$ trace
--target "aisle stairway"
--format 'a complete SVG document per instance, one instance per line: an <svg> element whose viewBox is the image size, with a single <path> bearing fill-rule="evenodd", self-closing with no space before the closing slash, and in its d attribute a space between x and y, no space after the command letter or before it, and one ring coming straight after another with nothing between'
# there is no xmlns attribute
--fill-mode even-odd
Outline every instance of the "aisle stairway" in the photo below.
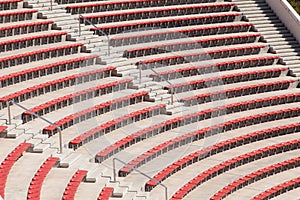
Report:
<svg viewBox="0 0 300 200"><path fill-rule="evenodd" d="M247 19L254 24L258 32L261 33L264 38L273 48L274 52L281 56L286 65L294 72L290 75L300 76L300 56L299 52L300 48L300 44L298 42L293 36L268 5L264 0L230 0L228 1L236 3L240 11L243 12Z"/></svg>

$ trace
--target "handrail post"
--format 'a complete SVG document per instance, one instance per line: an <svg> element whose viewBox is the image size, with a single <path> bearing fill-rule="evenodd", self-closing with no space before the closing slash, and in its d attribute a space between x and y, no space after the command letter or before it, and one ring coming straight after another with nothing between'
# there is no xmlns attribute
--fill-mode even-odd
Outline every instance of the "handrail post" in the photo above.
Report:
<svg viewBox="0 0 300 200"><path fill-rule="evenodd" d="M10 102L8 102L8 125L11 125L11 111Z"/></svg>
<svg viewBox="0 0 300 200"><path fill-rule="evenodd" d="M79 21L79 28L80 26L80 18L82 18L84 23L87 22L95 28L96 28L98 32L106 36L107 38L107 42L108 44L107 49L108 53L107 51L108 56L110 56L110 39L108 34L107 34L98 27L91 21L84 17L84 16L80 14L78 19ZM80 31L81 33L81 29L80 27Z"/></svg>
<svg viewBox="0 0 300 200"><path fill-rule="evenodd" d="M113 179L115 183L116 181L116 169L115 162L118 161L126 166L142 175L149 179L153 181L157 184L162 186L165 190L165 200L168 200L168 193L167 186L166 186L160 182L153 178L141 171L135 168L123 161L117 158L113 158L113 177L114 175Z"/></svg>
<svg viewBox="0 0 300 200"><path fill-rule="evenodd" d="M59 154L62 154L63 152L63 148L62 135L61 128L57 125L54 123L53 123L45 118L35 113L23 106L18 103L17 103L12 100L8 102L8 105L10 105L10 103L11 103L19 107L28 112L32 115L37 116L35 117L39 118L48 123L51 125L55 126L59 133ZM11 112L9 115L9 121L11 117L10 116ZM10 111L10 106L9 109Z"/></svg>
<svg viewBox="0 0 300 200"><path fill-rule="evenodd" d="M79 36L81 36L81 27L80 18L80 14L78 19L79 27L79 31L78 29L79 33Z"/></svg>
<svg viewBox="0 0 300 200"><path fill-rule="evenodd" d="M52 11L52 5L53 7L52 3L52 0L50 0L50 11Z"/></svg>
<svg viewBox="0 0 300 200"><path fill-rule="evenodd" d="M139 66L139 84L141 84L142 74L142 68L140 64Z"/></svg>
<svg viewBox="0 0 300 200"><path fill-rule="evenodd" d="M170 85L172 86L173 85L170 81L166 80L163 76L159 75L153 68L149 68L149 69L159 76L162 80L166 82ZM174 101L174 88L171 88L171 103L170 101L171 105L173 105ZM140 61L139 60L138 65L140 65L140 62L144 67L145 65L144 61Z"/></svg>

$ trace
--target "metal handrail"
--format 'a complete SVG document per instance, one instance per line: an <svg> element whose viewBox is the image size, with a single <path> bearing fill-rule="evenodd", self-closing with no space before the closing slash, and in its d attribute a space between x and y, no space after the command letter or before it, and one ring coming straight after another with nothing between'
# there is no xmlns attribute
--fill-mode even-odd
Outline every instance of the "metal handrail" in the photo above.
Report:
<svg viewBox="0 0 300 200"><path fill-rule="evenodd" d="M168 190L166 185L165 187L165 185L161 183L157 180L151 177L145 173L135 168L123 161L117 158L113 158L113 181L116 182L116 170L115 161L119 161L120 162L126 166L142 175L149 179L153 181L157 184L162 186L163 188L164 186L165 192L165 200L168 200L168 192L167 194Z"/></svg>
<svg viewBox="0 0 300 200"><path fill-rule="evenodd" d="M155 73L157 75L164 81L168 83L168 84L172 86L173 84L169 81L167 80L153 69L154 68L148 68ZM171 88L171 105L173 105L174 101L174 90L175 89ZM139 76L140 80L139 82L141 85L141 72L142 70L139 64L138 63L139 67ZM144 62L145 61L141 61L137 62L140 63L144 66L146 66Z"/></svg>
<svg viewBox="0 0 300 200"><path fill-rule="evenodd" d="M101 34L106 36L108 41L107 52L108 50L108 57L110 54L110 39L108 34L103 31L92 22L88 19L84 17L84 16L80 14L78 19L79 21L79 36L81 36L81 25L80 21L81 17L84 21L85 22L87 22L95 28L96 28L99 33L101 33Z"/></svg>
<svg viewBox="0 0 300 200"><path fill-rule="evenodd" d="M28 112L32 115L37 116L35 117L39 118L48 123L51 125L55 126L59 133L59 154L62 154L63 152L63 146L62 137L61 128L59 126L45 118L35 113L23 106L18 103L13 101L14 100L12 100L8 102L8 123L10 126L11 122L11 113L10 104L13 104L19 107Z"/></svg>

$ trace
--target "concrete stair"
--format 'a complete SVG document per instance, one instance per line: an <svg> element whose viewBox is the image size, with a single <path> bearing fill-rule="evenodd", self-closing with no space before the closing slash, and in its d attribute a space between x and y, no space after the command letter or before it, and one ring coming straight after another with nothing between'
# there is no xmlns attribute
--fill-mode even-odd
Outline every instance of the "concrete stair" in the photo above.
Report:
<svg viewBox="0 0 300 200"><path fill-rule="evenodd" d="M248 20L254 24L258 32L260 32L265 40L273 47L274 52L281 56L285 64L292 70L295 76L300 76L300 55L296 52L300 50L300 45L297 41L280 20L264 0L232 0L230 1L236 3L239 10L244 13Z"/></svg>

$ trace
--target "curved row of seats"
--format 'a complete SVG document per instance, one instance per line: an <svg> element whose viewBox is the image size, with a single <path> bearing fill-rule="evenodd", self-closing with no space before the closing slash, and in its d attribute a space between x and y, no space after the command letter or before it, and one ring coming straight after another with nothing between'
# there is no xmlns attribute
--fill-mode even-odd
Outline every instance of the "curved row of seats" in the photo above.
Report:
<svg viewBox="0 0 300 200"><path fill-rule="evenodd" d="M9 1L5 0L7 1L1 1L0 4L0 11L15 9L17 9L18 5L18 2L20 2L23 0L7 0Z"/></svg>
<svg viewBox="0 0 300 200"><path fill-rule="evenodd" d="M59 158L57 157L49 157L41 166L32 179L28 190L27 199L30 200L36 199L36 200L40 199L40 194L43 182L49 172L50 172L51 168L55 166L59 162Z"/></svg>
<svg viewBox="0 0 300 200"><path fill-rule="evenodd" d="M258 37L260 37L260 33L246 33L248 34L231 35L227 36L227 35L216 36L204 39L195 38L192 40L184 40L183 38L178 41L173 41L169 43L165 42L161 44L152 45L148 46L127 48L123 53L123 57L131 58L144 56L158 54L166 52L172 52L202 48L214 47L218 46L231 45L247 43L252 43L258 41Z"/></svg>
<svg viewBox="0 0 300 200"><path fill-rule="evenodd" d="M123 32L139 29L159 27L161 28L174 27L188 26L206 24L212 23L216 23L233 22L240 19L241 15L235 12L231 12L227 13L215 13L207 15L203 14L204 15L197 15L181 16L159 19L161 18L154 18L150 20L134 21L128 21L127 23L123 22L118 22L110 24L99 25L98 27L109 35L117 34ZM97 34L97 28L93 27L92 29Z"/></svg>
<svg viewBox="0 0 300 200"><path fill-rule="evenodd" d="M95 64L94 59L99 57L96 55L91 55L89 56L84 56L71 59L57 62L49 64L20 71L11 73L0 77L0 87L4 87L29 80L52 74L59 73L65 71L87 66Z"/></svg>
<svg viewBox="0 0 300 200"><path fill-rule="evenodd" d="M75 194L81 182L84 181L84 180L86 176L88 171L86 170L77 170L76 172L70 180L63 194L62 200L73 200L75 198Z"/></svg>
<svg viewBox="0 0 300 200"><path fill-rule="evenodd" d="M214 101L228 98L232 98L254 94L269 92L273 91L284 90L289 88L291 84L295 82L294 80L287 80L283 81L280 81L265 83L250 85L234 88L226 89L214 92L201 94L197 94L192 96L180 99L180 101L184 102L184 103L189 105L192 104L200 104Z"/></svg>
<svg viewBox="0 0 300 200"><path fill-rule="evenodd" d="M113 187L104 187L100 193L98 199L99 200L109 200L109 196L110 198L112 194L114 190L114 189Z"/></svg>
<svg viewBox="0 0 300 200"><path fill-rule="evenodd" d="M21 157L23 153L31 147L31 143L24 143L26 142L19 144L15 149L11 151L11 153L6 156L5 160L1 163L0 170L1 179L0 182L0 196L4 198L4 192L6 184L6 181L11 169L17 160Z"/></svg>
<svg viewBox="0 0 300 200"><path fill-rule="evenodd" d="M232 193L236 191L241 188L251 184L252 183L281 172L286 171L290 169L296 168L300 166L300 157L297 157L290 159L279 163L262 168L245 176L244 176L239 179L232 182L223 188L210 198L211 200L215 200L219 199L220 200L228 196ZM263 199L264 198L259 198L259 199ZM261 197L261 195L257 196Z"/></svg>
<svg viewBox="0 0 300 200"><path fill-rule="evenodd" d="M158 71L160 72L150 74L149 76L153 78L153 81L157 81L159 82L163 80L170 80L175 79L179 77L193 76L194 75L211 73L216 72L227 71L239 69L250 68L272 65L278 62L279 56L275 55L266 55L268 56L258 57L251 57L247 59L234 60L230 61L223 61L217 62L213 64L203 64L199 63L199 64L195 63L189 64L186 67L186 64L173 66L177 68L177 69L166 70L164 71Z"/></svg>
<svg viewBox="0 0 300 200"><path fill-rule="evenodd" d="M204 26L188 26L179 28L159 29L154 32L141 31L135 34L128 34L116 35L111 38L110 43L113 46L122 46L135 44L147 42L152 42L156 41L172 39L176 39L190 37L195 37L213 35L225 33L238 33L247 32L253 28L253 24L248 22L238 22L240 23L234 22L236 23L224 23L216 25L214 24L208 24Z"/></svg>
<svg viewBox="0 0 300 200"><path fill-rule="evenodd" d="M110 76L111 72L111 71L115 69L114 67L105 67L107 68L98 69L86 72L76 74L62 78L51 81L30 87L23 90L18 90L20 91L5 96L0 98L1 106L1 108L7 107L8 103L10 100L14 100L16 102L21 102L36 96L38 96L49 92L58 90L63 88L72 86L76 84L76 82L89 82L93 80L101 79L102 77L106 76Z"/></svg>
<svg viewBox="0 0 300 200"><path fill-rule="evenodd" d="M188 144L194 141L196 141L204 138L204 136L208 137L208 136L244 127L276 120L296 117L300 111L297 107L295 108L285 109L254 115L249 116L235 119L222 123L217 124L209 127L203 128L193 132L188 133L166 142L159 148L169 149L173 149L175 146ZM218 110L214 111L210 109L206 111L202 111L171 119L155 125L134 133L122 139L107 147L98 153L95 157L95 161L100 163L117 153L141 141L148 138L166 131L182 126L200 121L206 119L221 116L222 112ZM226 112L224 110L223 114Z"/></svg>
<svg viewBox="0 0 300 200"><path fill-rule="evenodd" d="M57 126L58 126L63 130L76 124L91 118L102 114L111 110L108 108L114 108L115 106L108 106L106 105L112 102L106 102L94 106L94 107L89 108L72 114L63 118L58 121L54 122ZM116 127L121 126L123 126L120 124L127 124L129 123L131 119L138 119L145 115L152 115L151 112L155 113L156 109L164 106L165 108L165 104L161 106L153 106L139 110L133 112L129 114L116 119L113 121ZM130 103L128 105L140 102L142 101L144 94L142 93L143 94L131 95L130 95L124 98L119 99L115 99L118 101L114 102L115 105L117 104L121 101L125 99L130 101L126 101ZM57 133L57 129L55 125L50 125L44 128L43 129L43 134L47 134L50 136ZM110 126L112 122L107 122L107 123L102 126L105 126L109 124ZM134 101L129 102L131 101L129 100L134 99ZM123 106L126 106L126 104L123 104ZM108 128L108 127L107 128L103 128L104 130ZM110 129L115 129L113 128L109 128Z"/></svg>
<svg viewBox="0 0 300 200"><path fill-rule="evenodd" d="M41 45L50 44L63 41L62 40L62 37L68 33L59 31L58 32L46 33L32 35L19 38L14 38L9 40L5 40L0 42L0 52L6 52L21 49L33 46Z"/></svg>
<svg viewBox="0 0 300 200"><path fill-rule="evenodd" d="M15 22L20 21L31 20L34 12L35 13L39 11L35 9L25 9L23 10L11 11L0 13L0 24L2 23Z"/></svg>
<svg viewBox="0 0 300 200"><path fill-rule="evenodd" d="M72 105L79 102L99 96L122 90L128 88L128 84L133 81L130 79L122 79L120 80L111 82L103 84L80 91L54 99L34 107L30 109L32 113L33 112L41 116L53 111L63 108L61 107ZM113 109L117 105L113 105L128 99L130 101L131 97L134 98L133 94L126 97L120 99L116 99L112 101L108 101L98 106L99 109L104 110L99 113L104 113L104 111L110 111L110 105ZM29 111L23 111L22 115L23 124L30 121L34 118ZM140 92L141 96L148 94Z"/></svg>
<svg viewBox="0 0 300 200"><path fill-rule="evenodd" d="M157 105L156 105L132 112L131 113L112 120L98 126L97 127L87 131L84 133L78 136L69 142L69 148L77 149L79 147L97 138L114 130L118 128L141 120L147 118L164 113L165 113L166 104L159 104Z"/></svg>
<svg viewBox="0 0 300 200"><path fill-rule="evenodd" d="M273 198L286 192L297 188L300 186L300 177L295 177L294 179L290 180L280 184L280 185L275 186L267 190L252 198L252 200L266 200L272 198Z"/></svg>
<svg viewBox="0 0 300 200"><path fill-rule="evenodd" d="M227 160L217 165L212 167L197 175L191 180L184 185L178 190L175 193L172 197L174 199L181 199L194 189L199 186L206 181L215 177L225 172L235 168L239 166L247 164L259 159L282 153L299 149L299 145L300 139L290 141L272 145L246 153L247 154L240 155L229 160Z"/></svg>
<svg viewBox="0 0 300 200"><path fill-rule="evenodd" d="M213 4L201 5L203 4L176 6L172 7L168 6L169 7L153 8L148 8L138 9L126 11L117 11L109 13L105 13L89 14L85 14L84 17L90 20L93 24L98 24L131 20L146 19L155 17L174 16L185 15L189 15L201 13L227 12L231 10L234 4L232 3L217 3ZM83 19L81 19L81 23L85 23ZM88 23L85 24L88 25Z"/></svg>
<svg viewBox="0 0 300 200"><path fill-rule="evenodd" d="M219 113L228 114L245 111L253 109L256 109L265 107L278 105L282 104L286 104L294 102L299 102L299 95L294 96L292 93L291 98L287 97L290 95L286 95L275 97L274 97L259 99L251 101L240 102L223 106L227 109L225 110L219 110ZM155 146L151 149L134 159L127 164L129 164L135 167L139 167L140 165L150 161L159 155L163 154L163 152L166 152L165 149L171 150L175 148L176 148L176 143L181 140L179 139L184 139L190 135L186 133L186 135L178 137ZM127 172L128 168L125 169L121 169L120 172L120 176L122 176L126 175L128 171ZM243 135L242 138L243 139L247 138L247 135ZM287 129L288 126L284 126L280 128ZM214 112L218 111L218 108L214 108ZM251 137L256 134L250 134L252 136ZM217 114L213 114L211 115L215 115ZM297 124L295 124L296 128ZM270 130L274 131L274 129ZM187 143L182 143L185 144Z"/></svg>
<svg viewBox="0 0 300 200"><path fill-rule="evenodd" d="M165 90L166 89L170 91L172 90L173 93L179 93L185 91L195 90L203 88L211 87L222 84L230 84L234 83L251 81L256 80L272 78L279 77L283 71L287 71L287 69L283 67L283 68L261 70L244 72L238 73L234 73L226 75L221 75L216 77L199 79L193 80L186 82L182 81L181 83L165 86Z"/></svg>
<svg viewBox="0 0 300 200"><path fill-rule="evenodd" d="M21 23L3 26L0 27L0 38L6 37L19 35L31 33L36 32L46 31L49 30L50 25L54 23L54 21L52 20L41 20L43 21L24 22L21 25Z"/></svg>
<svg viewBox="0 0 300 200"><path fill-rule="evenodd" d="M174 162L157 173L153 177L154 179L160 182L164 180L186 167L216 154L244 145L255 142L270 138L279 137L284 135L296 133L300 131L300 124L299 123L295 124L292 124L266 129L259 131L254 132L243 135L223 141L194 152ZM148 154L145 153L139 157L145 160L139 159L140 163L136 162L138 159L132 161L128 163L134 167L137 167L146 162L144 160L150 161L149 157L153 159L158 155L162 154L164 148L168 147L161 145L161 148L155 147L148 152ZM146 191L151 191L157 184L151 180L146 183L145 188ZM119 176L125 176L129 174L130 170L124 167L119 171Z"/></svg>
<svg viewBox="0 0 300 200"><path fill-rule="evenodd" d="M72 5L68 5L66 6L67 12L74 14L84 13L89 12L100 12L116 10L135 9L135 8L156 7L173 5L177 5L203 3L209 3L216 2L216 0L195 0L191 1L191 0L186 1L180 0L181 1L169 0L136 0L114 1L97 2L93 2L89 0L54 0L59 4L74 4ZM89 3L78 4L78 3L87 2Z"/></svg>

